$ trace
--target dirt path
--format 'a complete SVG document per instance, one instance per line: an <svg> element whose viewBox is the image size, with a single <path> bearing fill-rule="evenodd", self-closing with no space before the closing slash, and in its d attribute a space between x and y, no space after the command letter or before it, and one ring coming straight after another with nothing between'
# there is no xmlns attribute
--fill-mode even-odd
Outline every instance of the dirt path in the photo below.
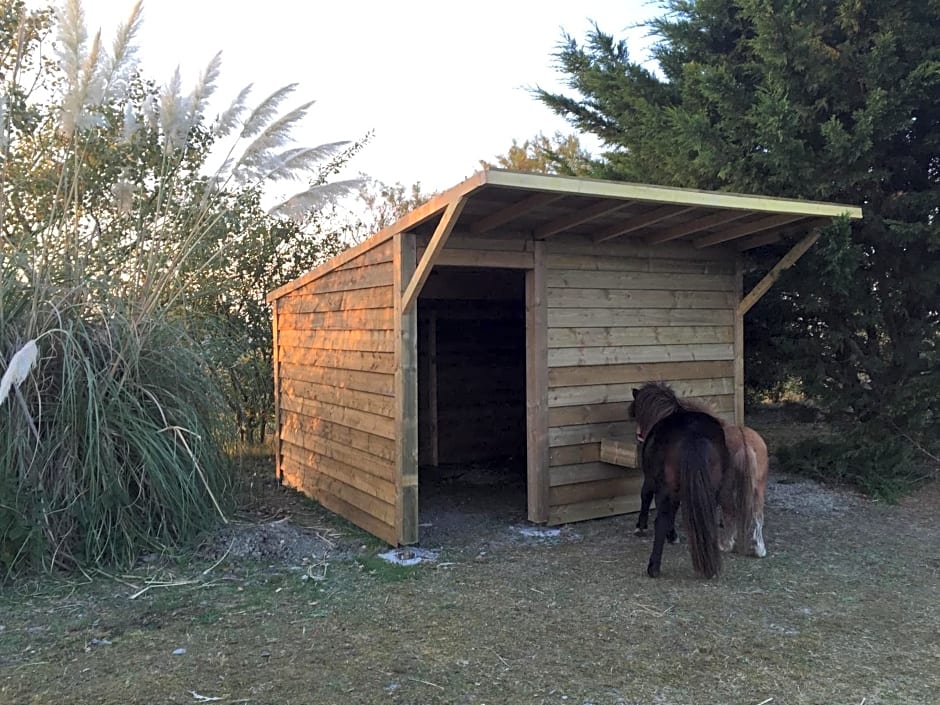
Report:
<svg viewBox="0 0 940 705"><path fill-rule="evenodd" d="M205 561L179 565L154 560L120 581L97 578L89 584L7 588L0 596L0 703L85 703L420 704L697 705L720 704L937 704L940 691L940 490L933 485L895 508L788 478L773 477L767 506L768 559L728 557L722 577L708 582L693 578L685 546L667 546L661 580L644 577L650 541L631 536L632 516L571 525L554 537L524 537L513 514L487 513L459 493L448 503L423 507L422 518L438 552L437 561L412 568L390 566L373 557L380 547L361 533L294 497L269 498L272 513L291 512L292 522L279 522L276 536L233 541L234 533L208 544Z"/></svg>

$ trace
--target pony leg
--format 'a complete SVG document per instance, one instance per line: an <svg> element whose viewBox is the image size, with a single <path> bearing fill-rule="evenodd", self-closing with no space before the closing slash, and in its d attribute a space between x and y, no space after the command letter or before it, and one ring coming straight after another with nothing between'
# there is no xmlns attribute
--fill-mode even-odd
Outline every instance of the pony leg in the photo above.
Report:
<svg viewBox="0 0 940 705"><path fill-rule="evenodd" d="M763 512L759 512L754 516L752 533L750 541L750 554L758 558L764 558L767 553L762 535L763 521Z"/></svg>
<svg viewBox="0 0 940 705"><path fill-rule="evenodd" d="M651 553L647 570L648 576L652 578L659 577L661 570L661 561L665 540L669 529L674 523L675 518L671 499L661 493L657 498L657 513L654 526L655 530L653 548Z"/></svg>
<svg viewBox="0 0 940 705"><path fill-rule="evenodd" d="M641 491L641 506L636 525L635 534L639 536L645 535L648 525L648 520L650 508L654 493L654 484L645 478L643 484Z"/></svg>
<svg viewBox="0 0 940 705"><path fill-rule="evenodd" d="M719 524L719 549L723 552L729 552L733 551L736 541L736 537L738 528L739 518L731 515L724 508L720 507L719 509L721 517Z"/></svg>
<svg viewBox="0 0 940 705"><path fill-rule="evenodd" d="M676 521L680 505L678 500L673 504L672 523L667 532L666 537L667 542L674 545L679 543L679 539L676 527Z"/></svg>

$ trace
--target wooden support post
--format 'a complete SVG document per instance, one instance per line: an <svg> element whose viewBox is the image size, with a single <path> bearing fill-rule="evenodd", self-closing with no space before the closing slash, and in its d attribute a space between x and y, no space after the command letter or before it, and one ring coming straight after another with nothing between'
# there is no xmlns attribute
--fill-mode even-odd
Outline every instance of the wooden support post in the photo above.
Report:
<svg viewBox="0 0 940 705"><path fill-rule="evenodd" d="M808 234L791 248L789 252L769 271L747 295L742 298L737 308L738 314L742 316L749 311L779 278L783 271L792 266L816 241L820 234L818 230Z"/></svg>
<svg viewBox="0 0 940 705"><path fill-rule="evenodd" d="M736 425L744 425L744 397L745 377L744 354L744 336L743 313L736 310L734 316L734 421ZM739 302L743 294L743 266L742 257L740 253L736 258L735 267L735 286L736 296Z"/></svg>
<svg viewBox="0 0 940 705"><path fill-rule="evenodd" d="M542 523L548 521L549 505L548 391L548 370L546 260L545 242L537 241L533 243L534 269L526 271L525 279L526 293L526 416L527 438L527 491L528 517L530 521Z"/></svg>
<svg viewBox="0 0 940 705"><path fill-rule="evenodd" d="M405 286L402 296L402 312L405 313L413 310L419 293L427 279L438 255L444 247L467 201L465 196L449 203L419 263L407 280L402 281ZM412 243L415 238L412 234Z"/></svg>
<svg viewBox="0 0 940 705"><path fill-rule="evenodd" d="M399 544L412 544L418 542L418 435L417 364L417 307L406 310L403 299L405 287L412 281L415 268L416 250L414 233L400 233L395 235L394 252L395 349L395 388L397 433L396 438L396 485L397 489L396 516Z"/></svg>
<svg viewBox="0 0 940 705"><path fill-rule="evenodd" d="M438 379L437 356L437 311L431 311L427 327L427 348L428 368L427 372L428 396L428 426L430 446L430 462L435 467L439 465L439 433L438 410Z"/></svg>
<svg viewBox="0 0 940 705"><path fill-rule="evenodd" d="M274 426L274 446L275 468L276 477L280 483L283 478L283 473L281 451L281 422L280 373L279 323L278 316L280 299L275 299L272 304L273 348L273 372L274 392L273 396L275 417Z"/></svg>

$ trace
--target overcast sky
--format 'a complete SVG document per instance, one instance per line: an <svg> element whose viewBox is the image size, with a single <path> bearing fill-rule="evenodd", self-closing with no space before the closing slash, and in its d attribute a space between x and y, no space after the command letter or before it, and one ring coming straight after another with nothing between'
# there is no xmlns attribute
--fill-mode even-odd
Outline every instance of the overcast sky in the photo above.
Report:
<svg viewBox="0 0 940 705"><path fill-rule="evenodd" d="M315 98L317 102L300 135L304 145L359 138L372 129L376 136L351 167L388 183L422 183L426 190L438 190L453 185L479 168L478 161L506 152L513 138L522 140L539 132L570 131L566 124L529 96L526 87L560 88L552 57L564 30L582 39L594 19L604 31L630 38L631 54L642 59L646 51L645 30L630 27L656 13L656 5L640 0L477 0L471 3L422 0L265 0L245 3L228 0L144 0L144 27L138 39L144 73L165 83L178 64L188 86L216 52L222 50L222 76L219 93L228 102L244 85L254 82L258 99L286 83L300 83L296 103ZM107 43L133 3L129 0L84 0L89 29L102 28Z"/></svg>

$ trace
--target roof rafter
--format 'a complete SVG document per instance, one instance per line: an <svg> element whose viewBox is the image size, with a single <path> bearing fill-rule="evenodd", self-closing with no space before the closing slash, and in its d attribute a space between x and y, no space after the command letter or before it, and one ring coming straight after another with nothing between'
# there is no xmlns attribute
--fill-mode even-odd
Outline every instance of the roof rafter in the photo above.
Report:
<svg viewBox="0 0 940 705"><path fill-rule="evenodd" d="M623 209L633 204L633 201L620 201L603 200L578 210L568 215L549 222L535 229L534 234L535 239L542 239L565 231L603 216Z"/></svg>
<svg viewBox="0 0 940 705"><path fill-rule="evenodd" d="M664 243L738 220L750 214L748 211L723 211L700 219L696 219L673 227L658 233L647 238L647 243L651 245Z"/></svg>
<svg viewBox="0 0 940 705"><path fill-rule="evenodd" d="M696 206L680 207L673 205L665 205L654 209L641 216L615 224L598 233L593 240L597 243L601 243L636 231L665 220L693 210Z"/></svg>
<svg viewBox="0 0 940 705"><path fill-rule="evenodd" d="M696 239L694 243L695 247L701 249L736 239L752 234L784 226L807 217L803 214L784 213L765 217L758 220L742 224L738 226Z"/></svg>
<svg viewBox="0 0 940 705"><path fill-rule="evenodd" d="M529 196L520 201L505 207L477 221L470 226L469 231L474 234L482 234L507 223L533 210L559 200L563 198L565 194L540 192Z"/></svg>

